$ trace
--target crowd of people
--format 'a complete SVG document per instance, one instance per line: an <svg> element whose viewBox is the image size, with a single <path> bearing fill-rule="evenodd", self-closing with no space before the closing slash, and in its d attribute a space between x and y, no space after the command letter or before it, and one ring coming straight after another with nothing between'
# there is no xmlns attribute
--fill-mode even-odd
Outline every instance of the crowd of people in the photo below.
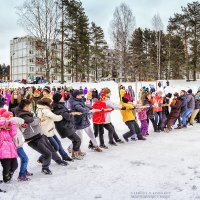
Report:
<svg viewBox="0 0 200 200"><path fill-rule="evenodd" d="M200 123L200 116L199 112L200 106L200 89L195 95L191 89L187 91L181 90L180 92L164 94L160 91L155 91L155 87L142 87L137 98L131 86L126 89L123 85L119 85L119 97L120 101L118 104L111 101L111 90L108 88L102 88L100 92L95 89L81 88L77 89L62 87L57 88L46 86L44 88L26 87L11 90L5 89L0 91L0 160L3 170L3 182L8 183L10 182L14 173L18 167L17 157L20 159L20 165L18 181L28 181L33 174L28 171L28 165L29 155L25 152L23 146L25 142L32 150L37 151L40 155L38 162L42 167L42 173L49 175L53 174L50 169L51 159L61 166L67 166L69 161L80 160L86 155L81 149L84 134L86 133L90 140L88 148L94 151L99 152L109 148L104 139L104 130L108 130L108 144L114 146L132 140L146 140L149 135L149 124L152 123L154 132L171 132L174 128L181 129L194 124L196 122ZM118 135L114 125L111 121L111 112L118 109L121 113L122 119L129 131L123 134L121 139ZM62 140L67 138L71 141L71 145L67 148L62 145ZM177 128L176 126L176 120L178 123Z"/></svg>

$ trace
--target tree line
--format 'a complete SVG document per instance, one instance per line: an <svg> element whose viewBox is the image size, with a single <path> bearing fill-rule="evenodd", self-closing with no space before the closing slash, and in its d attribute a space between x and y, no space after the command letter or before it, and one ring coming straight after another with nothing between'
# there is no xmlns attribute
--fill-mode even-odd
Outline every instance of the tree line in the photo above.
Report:
<svg viewBox="0 0 200 200"><path fill-rule="evenodd" d="M167 31L163 30L162 20L159 15L155 15L152 20L152 29L142 28L140 27L136 28L135 18L133 12L127 4L123 3L115 9L110 26L110 32L113 44L115 50L120 53L121 60L119 78L125 81L167 79L181 79L185 77L189 79L191 74L194 81L196 79L196 74L199 70L200 32L200 3L197 1L192 3L188 3L186 7L182 7L182 13L176 13L170 17L168 22ZM36 37L45 43L45 64L46 78L49 79L51 69L55 67L59 69L61 76L61 81L64 82L64 75L67 70L72 74L72 81L89 80L90 73L94 72L95 81L100 78L109 76L111 71L106 60L108 45L105 39L103 29L94 22L90 23L83 6L79 0L27 0L23 5L18 8L19 22L28 32L31 35ZM61 50L61 55L55 59L53 56L58 45Z"/></svg>

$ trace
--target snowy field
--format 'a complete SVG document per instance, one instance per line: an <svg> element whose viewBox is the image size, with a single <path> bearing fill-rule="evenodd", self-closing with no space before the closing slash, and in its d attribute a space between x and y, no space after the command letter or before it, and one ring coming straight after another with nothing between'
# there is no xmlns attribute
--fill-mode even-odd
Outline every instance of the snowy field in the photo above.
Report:
<svg viewBox="0 0 200 200"><path fill-rule="evenodd" d="M200 199L200 125L195 123L194 127L189 127L183 130L175 130L170 133L153 133L151 125L149 135L146 141L133 141L124 144L120 144L116 147L110 147L101 153L97 153L87 149L89 139L85 135L82 150L88 153L82 161L76 161L72 163L67 167L59 166L53 161L50 167L54 175L50 176L41 174L41 166L37 163L38 153L31 149L25 144L24 147L29 157L29 170L35 174L29 182L20 183L16 181L19 169L15 173L12 183L0 185L1 189L7 190L7 194L0 193L0 199L7 200L27 200L31 199L42 200L91 200L100 199L104 200L155 199L186 200ZM165 89L171 92L192 88L196 91L200 85L200 82L169 81L171 86ZM113 82L104 82L96 84L85 84L81 86L95 87L98 89L105 86L110 87L112 91L112 101L119 102L117 84ZM122 121L120 111L114 111L112 114L112 120L117 132L120 136L128 130ZM70 143L67 139L61 140L66 150ZM139 83L138 89L142 86L148 86L149 83ZM81 84L74 84L73 86L77 87ZM105 137L107 140L107 134L105 131ZM126 86L131 85L127 83ZM136 86L132 84L133 88Z"/></svg>

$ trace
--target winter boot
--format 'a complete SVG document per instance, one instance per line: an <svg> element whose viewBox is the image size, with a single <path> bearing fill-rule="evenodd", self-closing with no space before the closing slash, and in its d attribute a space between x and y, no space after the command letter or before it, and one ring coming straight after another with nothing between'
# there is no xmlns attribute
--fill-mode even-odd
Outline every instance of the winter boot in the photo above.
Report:
<svg viewBox="0 0 200 200"><path fill-rule="evenodd" d="M19 176L17 180L21 182L25 181L29 181L30 179L25 176Z"/></svg>
<svg viewBox="0 0 200 200"><path fill-rule="evenodd" d="M95 149L94 150L97 152L102 152L102 149L98 146L93 148Z"/></svg>
<svg viewBox="0 0 200 200"><path fill-rule="evenodd" d="M114 142L110 142L108 143L112 146L116 146L118 145Z"/></svg>
<svg viewBox="0 0 200 200"><path fill-rule="evenodd" d="M82 160L82 158L83 157L79 156L79 152L77 151L72 150L72 158L75 160Z"/></svg>
<svg viewBox="0 0 200 200"><path fill-rule="evenodd" d="M67 166L69 164L67 162L63 160L60 160L56 162L58 164L62 166Z"/></svg>
<svg viewBox="0 0 200 200"><path fill-rule="evenodd" d="M0 192L5 193L6 193L6 191L1 189L0 188Z"/></svg>
<svg viewBox="0 0 200 200"><path fill-rule="evenodd" d="M50 169L48 168L44 168L42 169L42 173L44 173L46 175L52 175L52 173Z"/></svg>
<svg viewBox="0 0 200 200"><path fill-rule="evenodd" d="M120 139L117 139L116 142L122 144L124 143L124 141Z"/></svg>
<svg viewBox="0 0 200 200"><path fill-rule="evenodd" d="M99 148L108 149L108 147L104 144L99 146L101 147Z"/></svg>
<svg viewBox="0 0 200 200"><path fill-rule="evenodd" d="M73 162L73 159L70 157L68 156L62 159L65 161Z"/></svg>
<svg viewBox="0 0 200 200"><path fill-rule="evenodd" d="M86 153L81 151L80 149L78 152L79 157L80 156L83 157L87 154Z"/></svg>
<svg viewBox="0 0 200 200"><path fill-rule="evenodd" d="M26 172L26 176L33 176L33 173L31 173L27 171Z"/></svg>
<svg viewBox="0 0 200 200"><path fill-rule="evenodd" d="M126 135L123 135L124 140L127 142L129 142L129 139L124 136Z"/></svg>

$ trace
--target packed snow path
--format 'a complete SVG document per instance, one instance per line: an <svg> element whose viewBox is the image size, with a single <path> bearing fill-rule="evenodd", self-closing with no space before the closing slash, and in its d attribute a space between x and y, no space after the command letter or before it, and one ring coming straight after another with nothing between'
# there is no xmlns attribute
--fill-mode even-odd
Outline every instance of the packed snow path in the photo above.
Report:
<svg viewBox="0 0 200 200"><path fill-rule="evenodd" d="M45 175L41 174L41 166L37 162L38 154L26 145L24 146L30 160L29 165L29 170L35 174L29 182L20 183L16 181L19 168L15 173L14 178L11 184L1 184L0 188L8 191L5 193L0 193L0 199L11 200L27 200L31 199L50 200L89 200L100 199L104 200L155 199L191 200L200 199L200 125L195 123L195 126L180 130L175 130L170 133L152 133L152 126L150 129L150 135L146 141L132 141L128 143L118 145L117 147L111 147L101 153L97 153L87 149L88 139L85 135L83 149L87 154L83 160L72 163L67 167L58 166L53 160L50 169L54 172L52 176ZM120 111L114 111L113 115L113 122L116 128L117 132L120 136L128 130L121 120ZM68 140L62 140L63 145L66 149L70 143ZM105 131L105 137L107 140L107 134Z"/></svg>

